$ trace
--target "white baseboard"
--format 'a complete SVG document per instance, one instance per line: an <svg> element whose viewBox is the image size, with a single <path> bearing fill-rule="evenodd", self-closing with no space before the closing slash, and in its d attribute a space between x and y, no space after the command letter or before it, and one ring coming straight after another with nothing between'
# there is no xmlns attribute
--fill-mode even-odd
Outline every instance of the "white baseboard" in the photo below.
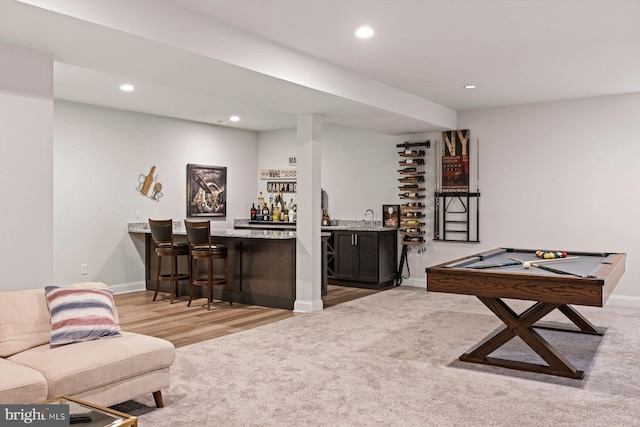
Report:
<svg viewBox="0 0 640 427"><path fill-rule="evenodd" d="M402 284L399 286L408 286L421 288L426 289L426 279L422 278L419 279L415 278L406 278L408 279L403 279Z"/></svg>
<svg viewBox="0 0 640 427"><path fill-rule="evenodd" d="M110 285L110 289L116 294L121 294L139 291L142 291L146 289L146 285L144 281L137 282L132 282L120 284Z"/></svg>
<svg viewBox="0 0 640 427"><path fill-rule="evenodd" d="M293 312L308 313L322 311L323 307L323 303L322 300L310 301L299 300L295 300Z"/></svg>
<svg viewBox="0 0 640 427"><path fill-rule="evenodd" d="M608 298L607 304L623 307L637 308L640 309L640 297L620 295L610 295L609 300Z"/></svg>
<svg viewBox="0 0 640 427"><path fill-rule="evenodd" d="M607 304L623 307L637 308L640 309L640 297L621 295L611 295L608 300ZM146 290L146 283L143 281L111 285L109 287L113 290L114 294L121 294ZM412 278L403 279L401 286L408 286L426 289L426 281L422 278L418 279ZM318 309L317 305L302 301L295 301L299 306L296 311L308 312L317 311Z"/></svg>

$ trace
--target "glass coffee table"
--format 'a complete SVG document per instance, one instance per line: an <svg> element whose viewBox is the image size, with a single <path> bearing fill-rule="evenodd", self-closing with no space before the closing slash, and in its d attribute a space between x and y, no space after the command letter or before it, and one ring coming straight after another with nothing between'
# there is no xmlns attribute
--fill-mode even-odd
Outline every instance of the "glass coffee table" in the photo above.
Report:
<svg viewBox="0 0 640 427"><path fill-rule="evenodd" d="M71 423L80 427L85 426L98 426L102 427L106 426L113 427L138 426L137 417L132 416L109 408L98 405L73 397L61 395L40 403L45 404L54 404L69 405L69 413L71 417ZM78 415L79 417L74 423L73 415Z"/></svg>

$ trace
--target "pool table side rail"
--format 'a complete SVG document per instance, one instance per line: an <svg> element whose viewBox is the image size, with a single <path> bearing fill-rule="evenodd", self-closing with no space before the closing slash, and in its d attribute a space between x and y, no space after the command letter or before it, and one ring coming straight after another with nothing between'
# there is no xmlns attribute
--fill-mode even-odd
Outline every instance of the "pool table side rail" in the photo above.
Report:
<svg viewBox="0 0 640 427"><path fill-rule="evenodd" d="M604 305L613 291L625 271L625 266L626 254L622 253L616 253L614 254L610 254L602 265L602 267L595 274L597 277L605 280L605 284L603 288L603 300L602 305Z"/></svg>
<svg viewBox="0 0 640 427"><path fill-rule="evenodd" d="M496 249L436 265L426 269L427 277L427 291L471 295L496 298L508 298L538 301L561 304L570 304L602 307L615 287L625 270L625 254L612 254L596 273L594 278L575 277L567 275L560 276L525 274L510 274L498 271L482 270L472 270L461 268L449 267L453 265L465 265L465 260L495 253Z"/></svg>

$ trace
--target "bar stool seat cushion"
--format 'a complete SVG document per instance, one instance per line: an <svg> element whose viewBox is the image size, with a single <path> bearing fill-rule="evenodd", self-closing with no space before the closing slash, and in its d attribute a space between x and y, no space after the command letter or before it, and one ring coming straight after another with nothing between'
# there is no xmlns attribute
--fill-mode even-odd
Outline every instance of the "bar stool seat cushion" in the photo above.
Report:
<svg viewBox="0 0 640 427"><path fill-rule="evenodd" d="M155 247L166 249L172 249L170 248L177 249L188 249L188 244L186 243L173 243L173 245L170 243L158 243Z"/></svg>
<svg viewBox="0 0 640 427"><path fill-rule="evenodd" d="M193 245L192 247L192 251L205 252L210 250L208 249L210 249L215 252L227 252L227 248L225 245L215 244L210 245L212 246L206 245Z"/></svg>

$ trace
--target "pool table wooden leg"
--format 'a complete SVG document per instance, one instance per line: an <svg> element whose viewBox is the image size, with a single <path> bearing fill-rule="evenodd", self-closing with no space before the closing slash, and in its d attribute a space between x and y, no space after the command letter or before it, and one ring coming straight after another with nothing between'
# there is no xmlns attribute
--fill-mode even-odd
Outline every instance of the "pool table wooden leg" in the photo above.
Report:
<svg viewBox="0 0 640 427"><path fill-rule="evenodd" d="M584 372L579 370L533 329L533 325L543 317L562 305L538 302L518 316L508 305L498 298L478 297L479 300L483 302L493 313L505 323L506 327L482 342L475 349L460 356L459 360L468 362L485 364L521 370L579 379L583 378ZM488 357L491 353L518 335L524 342L544 360L548 363L548 366L532 363L511 360L493 357Z"/></svg>
<svg viewBox="0 0 640 427"><path fill-rule="evenodd" d="M570 320L579 328L577 329L569 327L561 323L547 322L540 322L532 326L537 328L587 334L604 336L604 330L595 326L571 306L567 305L561 305L557 308Z"/></svg>

